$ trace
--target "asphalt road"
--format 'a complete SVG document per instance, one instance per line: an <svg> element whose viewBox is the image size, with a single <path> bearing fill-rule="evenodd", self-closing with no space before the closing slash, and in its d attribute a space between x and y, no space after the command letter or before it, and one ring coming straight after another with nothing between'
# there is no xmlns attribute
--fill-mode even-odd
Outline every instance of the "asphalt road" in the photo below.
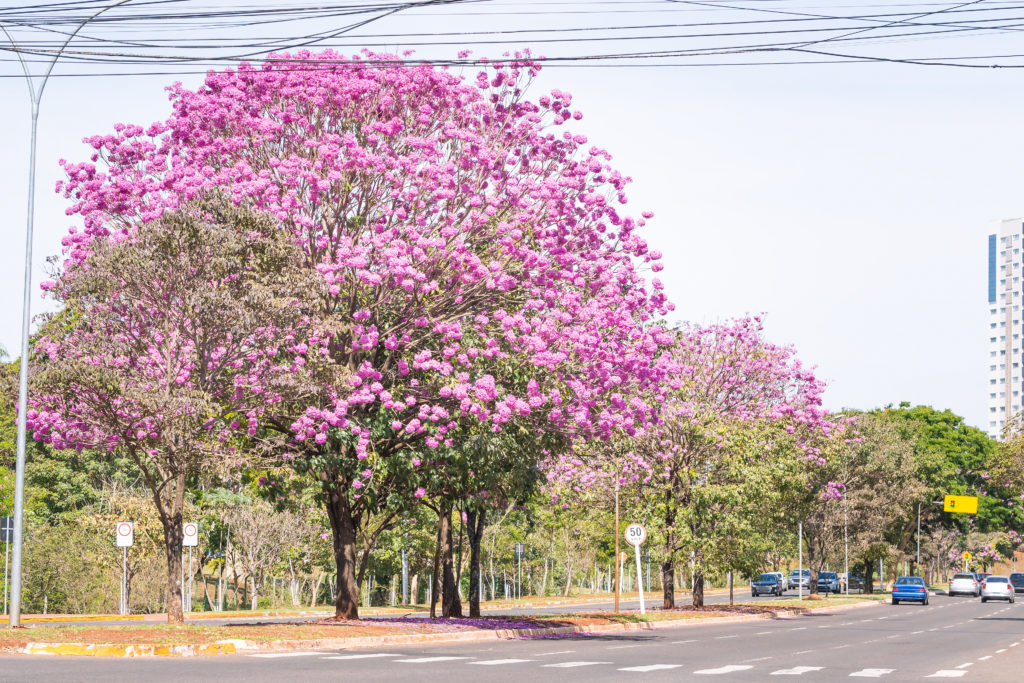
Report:
<svg viewBox="0 0 1024 683"><path fill-rule="evenodd" d="M150 683L185 680L252 681L312 681L345 678L363 681L417 681L449 683L466 680L507 681L648 681L709 680L742 683L773 680L783 674L809 683L870 678L886 681L920 681L937 678L955 678L986 683L1018 683L1024 679L1024 604L982 603L975 599L933 596L930 606L878 604L831 614L729 624L691 626L639 633L527 639L509 641L340 651L272 653L189 659L107 659L21 656L0 658L0 681L146 681Z"/></svg>

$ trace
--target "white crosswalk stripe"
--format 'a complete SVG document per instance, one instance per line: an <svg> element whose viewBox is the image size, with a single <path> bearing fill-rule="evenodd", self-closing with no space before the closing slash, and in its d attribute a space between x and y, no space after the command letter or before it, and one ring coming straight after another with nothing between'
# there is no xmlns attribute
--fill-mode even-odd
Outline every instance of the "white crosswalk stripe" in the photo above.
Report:
<svg viewBox="0 0 1024 683"><path fill-rule="evenodd" d="M370 653L366 654L361 654L339 655L323 657L324 659L337 660L351 660L386 657L398 657L403 655L398 654L384 653Z"/></svg>
<svg viewBox="0 0 1024 683"><path fill-rule="evenodd" d="M423 657L395 660L393 660L402 663L427 663L468 659L468 657L460 656L435 656L433 657Z"/></svg>
<svg viewBox="0 0 1024 683"><path fill-rule="evenodd" d="M849 674L850 677L860 677L879 678L893 672L893 669L868 668Z"/></svg>
<svg viewBox="0 0 1024 683"><path fill-rule="evenodd" d="M771 673L771 675L801 675L809 672L821 670L824 667L816 666L798 666L793 668L777 670Z"/></svg>
<svg viewBox="0 0 1024 683"><path fill-rule="evenodd" d="M535 661L530 659L500 659L496 660L489 660L469 662L469 664L473 665L494 666L499 665L521 663Z"/></svg>
<svg viewBox="0 0 1024 683"><path fill-rule="evenodd" d="M711 669L704 669L695 671L692 673L699 675L718 675L747 670L753 668L751 665L728 665Z"/></svg>
<svg viewBox="0 0 1024 683"><path fill-rule="evenodd" d="M617 669L621 671L642 672L679 668L683 665L656 664L654 665L648 665L623 668Z"/></svg>
<svg viewBox="0 0 1024 683"><path fill-rule="evenodd" d="M546 668L572 668L586 666L605 664L610 664L613 662L601 661L568 661L570 662L565 662L543 665Z"/></svg>

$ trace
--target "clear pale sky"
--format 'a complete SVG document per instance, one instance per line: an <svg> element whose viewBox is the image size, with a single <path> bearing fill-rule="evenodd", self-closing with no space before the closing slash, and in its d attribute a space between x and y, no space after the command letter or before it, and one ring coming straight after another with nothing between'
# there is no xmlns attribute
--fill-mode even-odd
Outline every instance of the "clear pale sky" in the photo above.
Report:
<svg viewBox="0 0 1024 683"><path fill-rule="evenodd" d="M995 220L1024 215L1023 70L967 69L882 63L829 65L625 68L548 67L534 85L534 97L554 87L571 92L585 118L574 128L613 153L615 165L635 180L629 190L631 212L655 211L646 236L664 255L663 281L680 319L707 322L763 311L771 341L791 343L828 383L827 407L870 408L906 400L954 410L979 427L986 425L986 236ZM107 132L118 121L144 124L166 117L169 110L163 87L176 79L195 85L201 76L113 76L52 79L44 98L40 126L32 313L44 310L37 287L71 220L64 215L65 202L51 192L59 175L58 158L85 160L84 135ZM5 132L0 179L4 248L0 253L0 344L13 356L19 353L29 112L24 82L4 77L0 81L0 125ZM645 12L529 17L505 14L525 4L493 2L474 5L472 11L434 10L389 17L367 27L362 33L399 33L490 29L496 26L588 26L724 20L724 16L657 2L630 3ZM994 34L871 46L873 54L1007 54L1014 51L1020 34ZM536 53L549 55L608 50L609 44L537 47ZM705 43L664 40L614 47L631 50ZM460 46L417 47L420 57L454 56ZM475 55L500 56L504 46L475 46ZM775 6L806 10L816 4L784 0ZM0 75L16 74L16 63L0 61ZM391 38L390 49L402 49L414 39ZM566 2L563 8L600 8L599 4ZM344 43L361 43L355 32Z"/></svg>

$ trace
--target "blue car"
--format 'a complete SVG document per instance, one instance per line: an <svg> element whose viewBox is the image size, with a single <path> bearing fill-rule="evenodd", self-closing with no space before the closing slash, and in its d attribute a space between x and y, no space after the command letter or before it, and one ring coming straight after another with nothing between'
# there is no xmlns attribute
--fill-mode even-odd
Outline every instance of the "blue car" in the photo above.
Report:
<svg viewBox="0 0 1024 683"><path fill-rule="evenodd" d="M892 604L897 605L901 600L906 601L910 600L915 601L919 601L923 605L929 605L928 590L924 581L921 577L913 576L904 576L898 578L893 585L892 596Z"/></svg>

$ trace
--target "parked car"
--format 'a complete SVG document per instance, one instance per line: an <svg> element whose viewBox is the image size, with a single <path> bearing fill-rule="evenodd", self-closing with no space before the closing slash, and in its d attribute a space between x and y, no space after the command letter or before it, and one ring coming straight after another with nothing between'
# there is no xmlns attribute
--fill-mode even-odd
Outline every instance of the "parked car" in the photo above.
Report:
<svg viewBox="0 0 1024 683"><path fill-rule="evenodd" d="M922 578L917 576L904 576L898 578L893 585L892 596L892 604L897 605L902 601L912 600L921 602L924 605L929 605L928 590Z"/></svg>
<svg viewBox="0 0 1024 683"><path fill-rule="evenodd" d="M778 581L778 577L770 573L763 573L751 581L751 596L756 597L762 594L778 595L781 593Z"/></svg>
<svg viewBox="0 0 1024 683"><path fill-rule="evenodd" d="M841 593L843 586L836 572L828 571L822 571L818 573L817 585L819 593L823 592L828 593Z"/></svg>
<svg viewBox="0 0 1024 683"><path fill-rule="evenodd" d="M767 572L768 574L772 574L778 578L780 590L779 593L780 595L784 594L787 588L787 583L788 583L786 575L782 572Z"/></svg>
<svg viewBox="0 0 1024 683"><path fill-rule="evenodd" d="M863 574L851 573L848 579L848 586L850 591L859 590L857 591L864 592L865 587Z"/></svg>
<svg viewBox="0 0 1024 683"><path fill-rule="evenodd" d="M973 573L958 573L953 576L949 583L948 595L953 596L958 594L967 595L971 595L979 598L981 589L977 576Z"/></svg>
<svg viewBox="0 0 1024 683"><path fill-rule="evenodd" d="M1015 590L1008 577L1004 576L989 575L982 581L981 588L981 602L986 602L991 599L1005 600L1010 603L1015 602Z"/></svg>
<svg viewBox="0 0 1024 683"><path fill-rule="evenodd" d="M1014 587L1015 593L1020 593L1024 592L1024 573L1018 572L1014 572L1009 575L1010 582Z"/></svg>
<svg viewBox="0 0 1024 683"><path fill-rule="evenodd" d="M801 586L805 589L809 589L811 576L810 569L798 570L800 569L791 571L791 572L788 578L788 589L796 589Z"/></svg>

